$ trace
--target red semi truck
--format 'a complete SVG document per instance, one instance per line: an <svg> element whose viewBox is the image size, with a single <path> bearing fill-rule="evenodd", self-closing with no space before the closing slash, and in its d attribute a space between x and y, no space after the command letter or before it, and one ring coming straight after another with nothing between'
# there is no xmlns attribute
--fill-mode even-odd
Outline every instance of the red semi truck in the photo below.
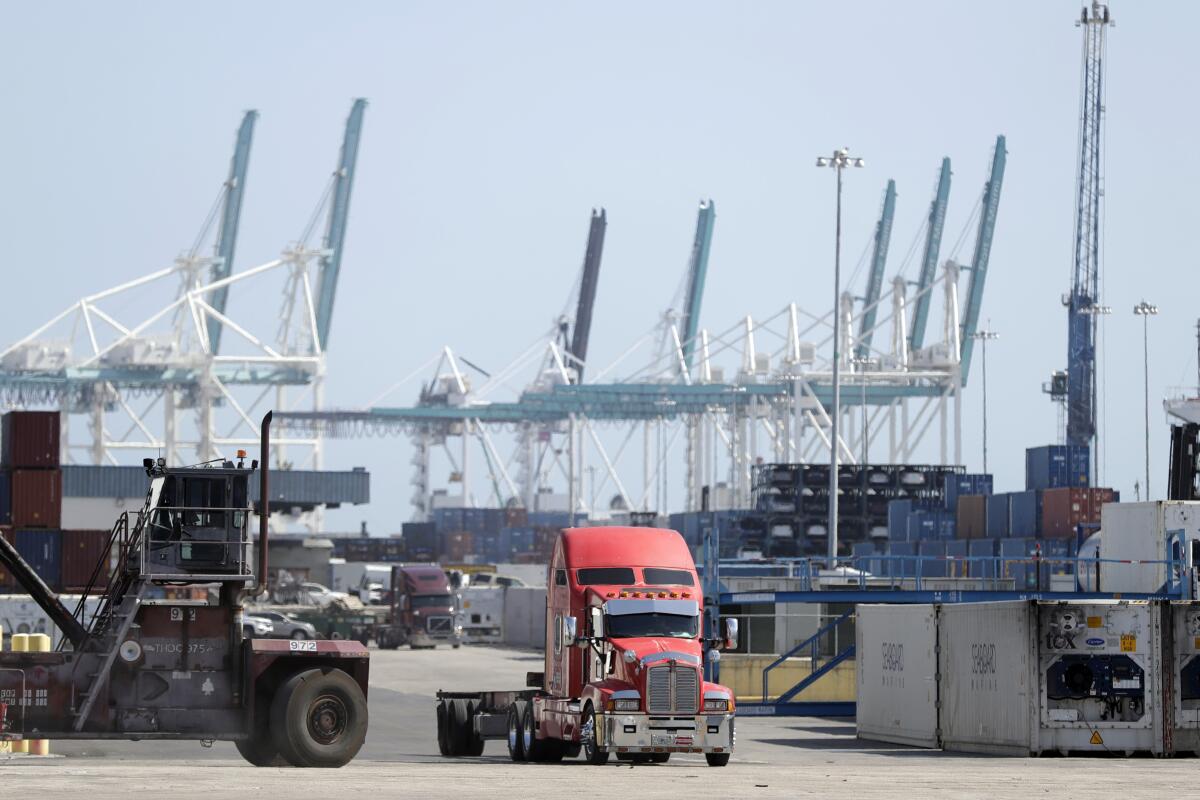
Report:
<svg viewBox="0 0 1200 800"><path fill-rule="evenodd" d="M614 754L621 760L665 763L672 753L704 753L710 766L725 766L734 746L735 697L729 688L703 680L703 659L719 659L719 649L737 647L737 620L727 619L722 639L704 639L702 591L692 558L684 539L675 531L653 528L602 527L564 530L556 543L548 574L544 672L528 674L525 691L441 691L437 693L438 750L445 756L480 755L486 738L505 738L513 761L556 761L581 754L590 764L603 765Z"/></svg>
<svg viewBox="0 0 1200 800"><path fill-rule="evenodd" d="M390 598L390 610L387 623L376 627L375 638L381 648L394 649L406 643L413 649L433 648L440 644L449 644L458 649L462 641L462 627L458 618L457 597L452 591L447 573L437 564L398 564L392 566Z"/></svg>

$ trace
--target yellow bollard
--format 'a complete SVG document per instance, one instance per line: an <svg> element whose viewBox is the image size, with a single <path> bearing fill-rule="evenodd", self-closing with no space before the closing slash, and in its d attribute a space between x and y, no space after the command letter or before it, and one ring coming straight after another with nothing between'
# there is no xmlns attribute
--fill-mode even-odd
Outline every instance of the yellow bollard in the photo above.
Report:
<svg viewBox="0 0 1200 800"><path fill-rule="evenodd" d="M29 645L29 634L18 633L10 635L11 649L14 652L27 652ZM29 749L29 744L27 740L12 741L12 753L28 753ZM20 708L12 708L9 713L12 715L20 715ZM24 702L24 698L18 698L18 702Z"/></svg>
<svg viewBox="0 0 1200 800"><path fill-rule="evenodd" d="M37 634L29 634L28 652L50 652L51 648L51 637L43 633ZM28 740L28 754L35 755L45 756L49 755L49 740L41 739Z"/></svg>

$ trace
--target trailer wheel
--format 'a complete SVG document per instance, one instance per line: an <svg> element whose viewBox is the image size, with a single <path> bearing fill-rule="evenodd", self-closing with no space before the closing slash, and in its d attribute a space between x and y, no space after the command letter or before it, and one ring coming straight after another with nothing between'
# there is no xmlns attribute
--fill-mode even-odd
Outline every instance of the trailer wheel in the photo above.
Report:
<svg viewBox="0 0 1200 800"><path fill-rule="evenodd" d="M581 732L580 738L583 752L586 763L593 765L600 766L607 764L610 754L596 745L596 720L592 705L589 703L585 709L582 719Z"/></svg>
<svg viewBox="0 0 1200 800"><path fill-rule="evenodd" d="M437 726L437 735L438 747L440 755L444 757L449 757L448 715L445 701L439 701L436 708Z"/></svg>
<svg viewBox="0 0 1200 800"><path fill-rule="evenodd" d="M335 768L345 765L356 755L364 742L368 723L368 710L366 700L358 684L344 671L337 669L311 669L293 676L278 689L272 703L270 719L275 743L283 757L294 766Z"/></svg>
<svg viewBox="0 0 1200 800"><path fill-rule="evenodd" d="M453 699L450 706L450 716L453 721L450 732L452 755L458 757L470 755L473 735L472 713L473 708L469 701L462 699Z"/></svg>
<svg viewBox="0 0 1200 800"><path fill-rule="evenodd" d="M521 732L524 752L528 761L543 763L562 761L563 754L560 741L556 739L538 739L536 733L538 728L534 713L534 706L532 702L525 704L522 720Z"/></svg>
<svg viewBox="0 0 1200 800"><path fill-rule="evenodd" d="M525 701L517 700L509 707L508 720L507 742L510 759L515 762L525 761L526 757L523 745L522 724Z"/></svg>
<svg viewBox="0 0 1200 800"><path fill-rule="evenodd" d="M706 753L705 756L708 766L713 767L723 767L727 765L730 759L731 754L727 752L721 753Z"/></svg>
<svg viewBox="0 0 1200 800"><path fill-rule="evenodd" d="M235 741L235 747L245 760L256 767L286 767L290 766L286 759L282 756L268 734L256 733L255 738Z"/></svg>
<svg viewBox="0 0 1200 800"><path fill-rule="evenodd" d="M478 757L482 755L484 749L485 741L482 736L475 732L474 719L476 708L473 700L466 701L468 713L466 731L466 735L467 747L463 754L472 757Z"/></svg>

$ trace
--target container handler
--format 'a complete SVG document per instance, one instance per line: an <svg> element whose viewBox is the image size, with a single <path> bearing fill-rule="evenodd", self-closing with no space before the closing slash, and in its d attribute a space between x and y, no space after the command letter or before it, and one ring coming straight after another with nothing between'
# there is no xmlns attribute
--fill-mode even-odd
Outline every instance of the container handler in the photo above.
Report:
<svg viewBox="0 0 1200 800"><path fill-rule="evenodd" d="M89 586L73 611L68 609L9 543L0 538L0 561L64 633L64 646L49 653L0 652L0 738L228 740L255 766L340 767L352 759L364 742L367 726L368 651L357 641L243 639L243 601L263 594L268 569L269 429L272 413L266 413L261 425L261 463L245 464L245 452L238 452L238 460L194 467L167 467L162 458L144 460L149 486L144 507L132 520L127 512L117 521ZM248 557L249 480L258 468L260 496L257 576ZM215 601L149 599L155 586L217 585Z"/></svg>
<svg viewBox="0 0 1200 800"><path fill-rule="evenodd" d="M652 528L603 527L564 530L556 543L548 574L544 672L527 674L527 689L507 691L441 691L437 693L438 745L443 756L480 756L487 738L505 738L513 761L549 762L582 755L589 764L604 765L611 757L638 762L666 762L672 753L703 753L710 767L727 765L734 746L735 697L729 688L702 680L703 658L719 659L719 649L737 647L737 620L726 619L724 637L705 639L702 624L703 597L692 557L684 539L675 531Z"/></svg>

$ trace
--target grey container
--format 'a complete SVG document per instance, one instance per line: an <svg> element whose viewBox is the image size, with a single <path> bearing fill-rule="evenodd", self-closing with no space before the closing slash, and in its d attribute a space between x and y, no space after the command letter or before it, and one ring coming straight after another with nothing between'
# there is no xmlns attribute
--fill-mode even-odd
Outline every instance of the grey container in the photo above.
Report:
<svg viewBox="0 0 1200 800"><path fill-rule="evenodd" d="M857 738L931 748L938 748L937 679L937 610L933 604L899 605L858 605L856 627Z"/></svg>
<svg viewBox="0 0 1200 800"><path fill-rule="evenodd" d="M1169 697L1164 697L1164 705L1169 715L1172 733L1170 740L1172 753L1192 753L1200 756L1200 601L1174 601L1163 605L1165 612L1170 617L1163 620L1165 636L1167 624L1171 626L1171 662L1172 686Z"/></svg>

